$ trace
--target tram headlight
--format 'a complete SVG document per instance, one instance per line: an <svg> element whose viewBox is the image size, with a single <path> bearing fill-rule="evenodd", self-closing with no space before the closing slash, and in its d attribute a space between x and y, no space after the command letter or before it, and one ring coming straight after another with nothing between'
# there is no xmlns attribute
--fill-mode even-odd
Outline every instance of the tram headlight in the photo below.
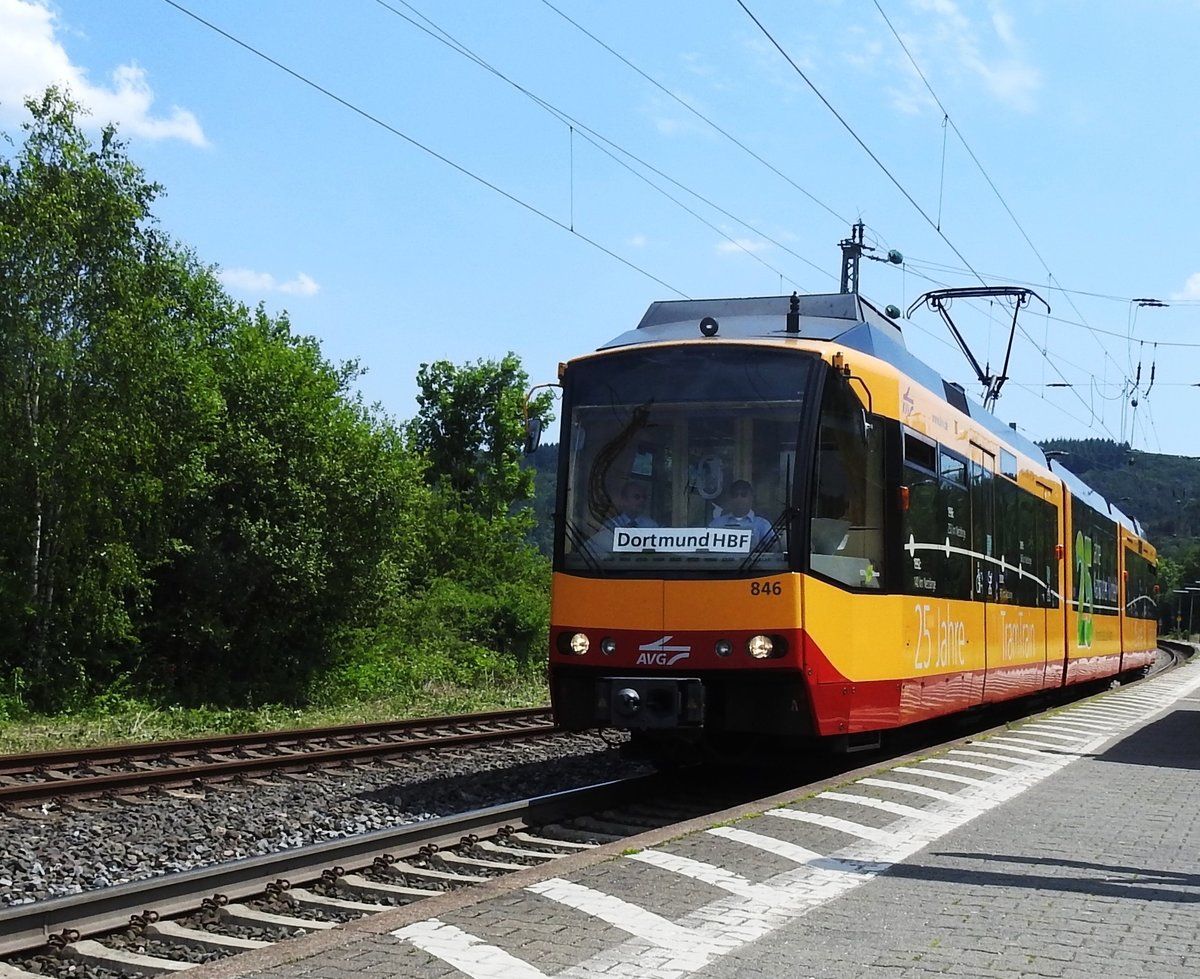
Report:
<svg viewBox="0 0 1200 979"><path fill-rule="evenodd" d="M752 658L763 659L771 657L774 645L770 636L759 634L750 638L747 643L747 650Z"/></svg>
<svg viewBox="0 0 1200 979"><path fill-rule="evenodd" d="M557 646L560 652L566 655L574 655L581 656L587 653L590 647L590 641L587 635L581 632L570 634L565 632L558 635Z"/></svg>
<svg viewBox="0 0 1200 979"><path fill-rule="evenodd" d="M600 648L602 653L607 656L611 655L616 651L617 647L616 640L611 637L605 637L600 644Z"/></svg>
<svg viewBox="0 0 1200 979"><path fill-rule="evenodd" d="M783 656L787 650L787 644L783 636L758 634L751 637L747 642L747 651L751 657L757 659L778 658Z"/></svg>
<svg viewBox="0 0 1200 979"><path fill-rule="evenodd" d="M730 656L733 650L733 645L729 640L723 639L716 642L715 647L716 655L723 658Z"/></svg>

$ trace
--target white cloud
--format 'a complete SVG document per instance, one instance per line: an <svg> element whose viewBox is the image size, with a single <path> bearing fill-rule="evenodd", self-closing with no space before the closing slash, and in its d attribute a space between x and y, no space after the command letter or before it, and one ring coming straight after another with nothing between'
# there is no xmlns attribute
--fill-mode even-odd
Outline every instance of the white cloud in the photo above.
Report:
<svg viewBox="0 0 1200 979"><path fill-rule="evenodd" d="M272 293L279 293L305 297L315 295L320 289L319 284L303 272L297 274L295 278L283 282L277 281L271 274L242 268L236 268L221 271L218 276L221 282L232 291L257 295Z"/></svg>
<svg viewBox="0 0 1200 979"><path fill-rule="evenodd" d="M1200 300L1200 271L1189 276L1185 283L1183 290L1172 294L1170 298L1176 301Z"/></svg>
<svg viewBox="0 0 1200 979"><path fill-rule="evenodd" d="M929 40L926 50L950 52L960 69L977 77L997 100L1023 111L1033 110L1035 94L1041 85L1041 77L1037 69L1026 61L1013 19L1000 3L993 3L988 26L974 24L960 9L955 0L914 0L915 7L932 15L936 21L934 28L923 32ZM914 40L910 34L904 40L919 61L921 57L913 48ZM984 32L990 35L981 42L980 37Z"/></svg>
<svg viewBox="0 0 1200 979"><path fill-rule="evenodd" d="M134 64L121 65L112 71L108 86L91 83L86 68L73 64L65 48L57 38L57 14L35 0L0 0L0 112L13 117L21 113L25 98L39 96L49 85L58 85L93 114L84 123L116 124L123 135L153 139L180 139L197 146L206 146L207 142L199 122L191 112L175 106L166 114L152 115L154 95L143 69Z"/></svg>
<svg viewBox="0 0 1200 979"><path fill-rule="evenodd" d="M678 102L660 93L654 93L650 99L646 110L659 134L670 137L695 134L707 134L709 131L707 126ZM677 97L687 105L696 107L699 112L704 111L695 98L681 92L676 92Z"/></svg>
<svg viewBox="0 0 1200 979"><path fill-rule="evenodd" d="M768 247L767 243L744 238L722 241L717 243L716 250L718 254L733 254L758 253L765 251Z"/></svg>

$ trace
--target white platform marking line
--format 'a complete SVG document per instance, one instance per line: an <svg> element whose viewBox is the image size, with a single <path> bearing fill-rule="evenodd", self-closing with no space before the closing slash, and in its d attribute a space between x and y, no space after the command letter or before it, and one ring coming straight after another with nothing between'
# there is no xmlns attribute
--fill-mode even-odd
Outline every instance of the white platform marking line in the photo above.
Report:
<svg viewBox="0 0 1200 979"><path fill-rule="evenodd" d="M1136 700L1131 697L1123 703L1135 704L1138 707L1150 708L1163 707L1171 702L1171 698L1160 695L1147 695Z"/></svg>
<svg viewBox="0 0 1200 979"><path fill-rule="evenodd" d="M1053 719L1055 722L1084 727L1099 727L1108 726L1112 723L1109 718L1078 714L1079 713L1072 713L1055 716Z"/></svg>
<svg viewBox="0 0 1200 979"><path fill-rule="evenodd" d="M1122 702L1126 702L1138 704L1143 704L1161 699L1159 695L1151 692L1140 693L1128 691L1122 694Z"/></svg>
<svg viewBox="0 0 1200 979"><path fill-rule="evenodd" d="M1078 735L1093 735L1097 733L1104 733L1112 729L1112 725L1081 721L1058 720L1051 722L1046 722L1047 726L1051 726L1056 729L1069 731Z"/></svg>
<svg viewBox="0 0 1200 979"><path fill-rule="evenodd" d="M945 758L929 758L924 760L922 764L930 764L955 767L987 773L1000 776L1008 776L1012 774L1012 770L971 762L961 761Z"/></svg>
<svg viewBox="0 0 1200 979"><path fill-rule="evenodd" d="M875 787L901 791L937 800L961 807L969 806L969 801L957 794L910 783L892 780L870 777L865 777L858 780L856 784L869 785Z"/></svg>
<svg viewBox="0 0 1200 979"><path fill-rule="evenodd" d="M1029 747L1034 747L1046 755L1055 755L1055 753L1072 749L1073 744L1063 744L1061 740L1055 741L1042 739L1054 737L1054 735L1031 731L1021 738L1006 734L998 734L983 742L983 744L994 744L1025 745Z"/></svg>
<svg viewBox="0 0 1200 979"><path fill-rule="evenodd" d="M1091 730L1102 729L1110 731L1123 731L1154 716L1175 702L1177 698L1135 709L1115 711L1107 708L1101 709L1079 709L1055 718L1055 724Z"/></svg>
<svg viewBox="0 0 1200 979"><path fill-rule="evenodd" d="M795 869L776 875L763 883L785 894L784 905L758 913L757 904L734 896L724 897L686 915L672 927L694 937L692 946L682 950L640 937L630 938L562 971L553 979L683 979L722 955L772 931L869 880L889 863L900 862L954 829L966 824L984 811L1015 797L1076 759L1064 755L1044 769L994 770L1004 778L981 781L971 778L969 792L979 808L948 810L943 820L913 823L911 832L904 835L885 834L880 842L858 841L813 864L806 859ZM545 979L544 975L531 966L451 926L435 920L410 925L391 934L413 942L474 979ZM771 840L737 828L717 827L708 831L753 845L748 838ZM1193 670L1193 679L1179 685L1176 701L1200 688L1200 672ZM988 767L944 759L929 759L924 762L978 769ZM1112 735L1103 731L1088 741L1085 751L1109 741ZM935 773L913 768L894 769L935 778ZM799 846L793 852L806 858L810 852ZM771 841L768 846L788 848L784 841ZM823 865L838 864L830 873L822 873Z"/></svg>
<svg viewBox="0 0 1200 979"><path fill-rule="evenodd" d="M818 794L817 798L822 798L850 804L868 807L900 816L922 820L935 818L935 814L929 812L923 809L876 798L833 791L826 791ZM861 784L861 779L854 784Z"/></svg>
<svg viewBox="0 0 1200 979"><path fill-rule="evenodd" d="M438 958L474 979L550 979L544 973L528 963L495 946L488 944L454 926L434 919L411 924L396 930L391 934Z"/></svg>
<svg viewBox="0 0 1200 979"><path fill-rule="evenodd" d="M617 928L654 945L678 950L693 949L703 944L703 937L645 908L595 889L560 878L552 878L527 886L527 890L607 922Z"/></svg>
<svg viewBox="0 0 1200 979"><path fill-rule="evenodd" d="M1056 738L1052 735L1030 730L1004 735L998 735L988 739L987 743L995 742L1026 745L1041 749L1049 753L1060 750L1065 746L1062 744L1063 736Z"/></svg>
<svg viewBox="0 0 1200 979"><path fill-rule="evenodd" d="M774 888L756 883L727 869L680 855L659 850L650 849L627 855L631 859L714 886L730 893L770 907L779 903L783 896Z"/></svg>
<svg viewBox="0 0 1200 979"><path fill-rule="evenodd" d="M1093 709L1081 709L1069 712L1066 716L1090 720L1105 720L1114 721L1139 719L1157 708L1152 705L1148 704L1144 706L1117 707L1112 705Z"/></svg>
<svg viewBox="0 0 1200 979"><path fill-rule="evenodd" d="M1130 716L1140 714L1148 704L1132 704L1109 701L1101 704L1087 705L1081 705L1068 711L1068 715L1096 716L1119 715L1125 715Z"/></svg>
<svg viewBox="0 0 1200 979"><path fill-rule="evenodd" d="M1025 758L1009 756L999 753L1002 749L990 752L958 749L952 749L949 754L962 757L971 757L1001 761L1016 765L1040 768L1048 767L1046 763Z"/></svg>
<svg viewBox="0 0 1200 979"><path fill-rule="evenodd" d="M1109 709L1097 711L1074 711L1067 715L1067 719L1079 723L1100 723L1115 724L1123 722L1130 722L1138 720L1145 716L1147 710L1116 711Z"/></svg>
<svg viewBox="0 0 1200 979"><path fill-rule="evenodd" d="M1148 711L1156 709L1156 703L1148 702L1143 704L1125 704L1119 705L1113 704L1097 709L1095 713L1102 716L1106 711L1110 716L1119 717L1134 718L1142 716ZM1156 701L1159 707L1163 706L1163 701Z"/></svg>
<svg viewBox="0 0 1200 979"><path fill-rule="evenodd" d="M976 778L955 774L926 770L918 767L900 766L891 771L908 773L938 780L973 786L983 786L993 784L992 780Z"/></svg>
<svg viewBox="0 0 1200 979"><path fill-rule="evenodd" d="M1166 701L1140 708L1136 714L1131 714L1129 719L1132 721L1141 720L1155 715L1167 708L1176 701Z"/></svg>
<svg viewBox="0 0 1200 979"><path fill-rule="evenodd" d="M1072 707L1067 708L1068 713L1075 714L1097 713L1095 711L1114 710L1123 710L1130 711L1142 709L1142 704L1129 703L1125 701L1119 701L1115 698L1110 697L1101 701L1094 701L1090 703L1076 704Z"/></svg>
<svg viewBox="0 0 1200 979"><path fill-rule="evenodd" d="M797 844L763 834L728 826L708 828L707 833L777 855L801 864L806 864L822 859L821 854Z"/></svg>
<svg viewBox="0 0 1200 979"><path fill-rule="evenodd" d="M1049 724L1034 727L1022 728L1020 732L1031 734L1041 738L1051 738L1060 741L1072 743L1077 743L1083 739L1078 733L1072 734L1062 734L1044 730Z"/></svg>
<svg viewBox="0 0 1200 979"><path fill-rule="evenodd" d="M878 843L892 842L895 835L889 831L879 829L836 817L800 810L784 808L767 810L767 815L813 824L837 830L862 839Z"/></svg>
<svg viewBox="0 0 1200 979"><path fill-rule="evenodd" d="M1047 746L1043 743L1030 740L1003 736L996 736L980 743L982 747L998 747L1015 753L1046 758L1058 757L1051 752L1044 750ZM1039 747L1022 747L1035 744Z"/></svg>
<svg viewBox="0 0 1200 979"><path fill-rule="evenodd" d="M772 837L732 827L717 827L707 831L711 834L786 858L811 870L817 875L830 876L848 875L858 878L874 876L891 866L885 863L871 863L860 860L846 860L835 857L824 857L816 852L795 844ZM783 895L791 892L790 886L786 891L781 888L772 888Z"/></svg>

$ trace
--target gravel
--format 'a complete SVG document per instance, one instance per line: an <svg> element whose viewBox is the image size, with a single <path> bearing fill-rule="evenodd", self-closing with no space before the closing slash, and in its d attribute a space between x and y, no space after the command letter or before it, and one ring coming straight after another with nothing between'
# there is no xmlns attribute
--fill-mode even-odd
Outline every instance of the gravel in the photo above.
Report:
<svg viewBox="0 0 1200 979"><path fill-rule="evenodd" d="M248 782L145 795L132 800L94 800L0 815L0 907L37 901L429 819L645 771L645 766L620 759L616 748L592 735L559 735L514 743L432 751L359 766L297 775L272 775Z"/></svg>

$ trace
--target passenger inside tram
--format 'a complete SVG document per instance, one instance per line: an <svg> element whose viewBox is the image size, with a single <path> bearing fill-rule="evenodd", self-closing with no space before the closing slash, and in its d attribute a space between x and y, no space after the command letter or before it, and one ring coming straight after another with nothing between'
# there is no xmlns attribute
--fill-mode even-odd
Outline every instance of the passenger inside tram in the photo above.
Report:
<svg viewBox="0 0 1200 979"><path fill-rule="evenodd" d="M752 530L751 549L757 549L762 541L766 541L765 549L780 550L779 536L772 527L771 521L754 511L754 494L752 485L748 480L738 479L731 484L724 509L717 507L717 512L709 524L709 528L727 528L748 529Z"/></svg>

